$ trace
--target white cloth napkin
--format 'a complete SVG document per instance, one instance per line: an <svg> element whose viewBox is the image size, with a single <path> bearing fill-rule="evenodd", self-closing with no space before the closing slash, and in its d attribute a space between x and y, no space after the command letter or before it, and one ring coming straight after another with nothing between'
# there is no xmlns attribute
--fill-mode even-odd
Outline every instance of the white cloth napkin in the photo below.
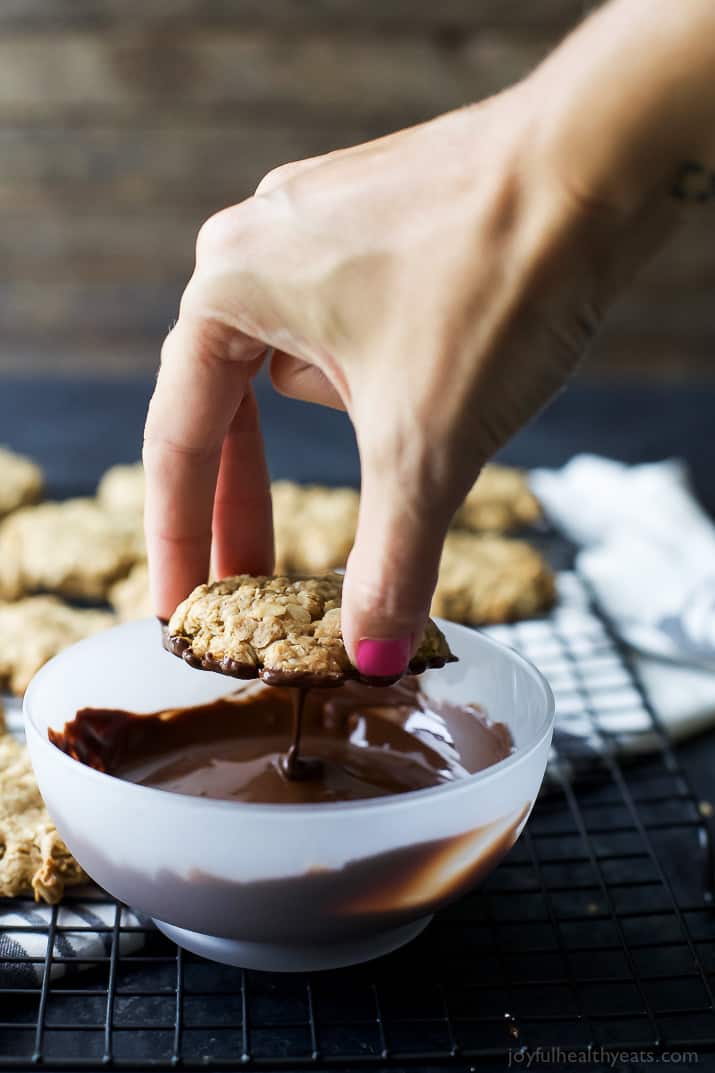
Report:
<svg viewBox="0 0 715 1073"><path fill-rule="evenodd" d="M96 959L108 959L111 953L115 924L118 930L118 954L127 955L138 951L145 943L147 929L153 925L129 909L119 907L96 888L87 887L68 892L68 898L57 910L49 971L50 979L54 981L72 973L97 968ZM33 987L43 980L53 911L49 905L33 903L29 898L0 901L0 986L5 987Z"/></svg>
<svg viewBox="0 0 715 1073"><path fill-rule="evenodd" d="M576 566L593 588L596 598L622 638L638 652L636 666L653 706L672 738L680 738L715 723L715 526L694 499L685 464L673 461L632 466L590 455L579 455L559 471L534 470L530 482L552 523L580 547Z"/></svg>

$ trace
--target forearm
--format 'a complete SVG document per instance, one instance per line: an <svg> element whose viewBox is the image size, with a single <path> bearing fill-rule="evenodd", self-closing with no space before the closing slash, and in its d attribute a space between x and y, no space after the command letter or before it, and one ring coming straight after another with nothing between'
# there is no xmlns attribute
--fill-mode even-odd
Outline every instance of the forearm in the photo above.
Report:
<svg viewBox="0 0 715 1073"><path fill-rule="evenodd" d="M711 0L614 0L583 23L531 76L534 91L544 103L542 134L559 172L577 195L631 212L651 197L670 191L684 163L696 162L715 172L715 3Z"/></svg>

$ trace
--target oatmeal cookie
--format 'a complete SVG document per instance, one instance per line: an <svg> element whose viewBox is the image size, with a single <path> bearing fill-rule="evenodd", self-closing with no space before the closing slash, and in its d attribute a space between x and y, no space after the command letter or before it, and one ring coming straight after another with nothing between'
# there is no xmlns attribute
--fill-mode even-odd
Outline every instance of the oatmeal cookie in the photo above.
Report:
<svg viewBox="0 0 715 1073"><path fill-rule="evenodd" d="M136 519L127 519L108 513L92 499L73 499L62 502L49 502L19 510L4 520L0 526L0 599L14 600L27 593L46 591L78 599L103 600L114 582L127 574L133 565L144 557L144 542L140 524Z"/></svg>
<svg viewBox="0 0 715 1073"><path fill-rule="evenodd" d="M454 517L453 528L475 531L505 532L538 522L542 516L540 504L529 488L525 474L520 470L491 463L485 467Z"/></svg>
<svg viewBox="0 0 715 1073"><path fill-rule="evenodd" d="M115 618L110 612L72 608L53 596L34 596L12 603L0 604L0 686L9 688L15 694L22 695L36 671L65 647L114 624Z"/></svg>
<svg viewBox="0 0 715 1073"><path fill-rule="evenodd" d="M359 493L350 487L332 488L315 485L301 485L286 481L277 481L272 484L272 490L276 555L276 574L320 574L345 565L355 537L359 503Z"/></svg>
<svg viewBox="0 0 715 1073"><path fill-rule="evenodd" d="M54 904L62 898L65 887L85 882L88 878L62 841L44 806L32 769L28 752L11 734L5 732L4 721L0 710L0 897L14 897L34 893L35 900Z"/></svg>
<svg viewBox="0 0 715 1073"><path fill-rule="evenodd" d="M116 465L107 470L102 477L97 488L97 498L100 505L108 511L128 515L142 515L144 506L145 480L142 462L132 464Z"/></svg>
<svg viewBox="0 0 715 1073"><path fill-rule="evenodd" d="M35 502L41 497L44 485L44 480L41 468L27 457L17 454L6 448L0 446L0 519L20 507Z"/></svg>
<svg viewBox="0 0 715 1073"><path fill-rule="evenodd" d="M304 578L236 576L196 588L174 613L167 628L165 642L168 648L191 665L243 678L259 677L269 684L336 685L348 678L360 678L359 672L350 664L342 639L339 622L343 578L335 573L322 576ZM409 666L411 673L418 673L429 667L438 667L453 659L446 640L434 623L429 622L420 646Z"/></svg>
<svg viewBox="0 0 715 1073"><path fill-rule="evenodd" d="M432 614L472 625L508 622L533 616L550 608L555 600L555 583L553 574L542 556L526 542L495 536L450 532L446 540L440 566L438 582L431 609Z"/></svg>
<svg viewBox="0 0 715 1073"><path fill-rule="evenodd" d="M127 576L114 584L109 591L109 601L121 621L128 621L147 617L153 614L150 598L148 572L148 568L145 562L136 564Z"/></svg>

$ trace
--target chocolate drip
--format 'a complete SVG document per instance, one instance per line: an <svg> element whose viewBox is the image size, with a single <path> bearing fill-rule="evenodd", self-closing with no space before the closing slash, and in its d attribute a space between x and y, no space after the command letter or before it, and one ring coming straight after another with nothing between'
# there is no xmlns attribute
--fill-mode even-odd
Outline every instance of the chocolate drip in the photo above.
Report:
<svg viewBox="0 0 715 1073"><path fill-rule="evenodd" d="M322 763L318 757L304 757L300 756L303 711L308 690L304 688L293 688L292 740L287 752L280 760L280 769L287 779L302 780L321 777Z"/></svg>

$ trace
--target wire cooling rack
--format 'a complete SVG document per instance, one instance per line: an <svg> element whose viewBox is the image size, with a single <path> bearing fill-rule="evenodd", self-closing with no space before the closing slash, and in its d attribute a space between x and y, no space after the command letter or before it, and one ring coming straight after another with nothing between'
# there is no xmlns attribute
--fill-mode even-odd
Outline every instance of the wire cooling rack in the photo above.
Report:
<svg viewBox="0 0 715 1073"><path fill-rule="evenodd" d="M445 911L408 947L380 960L350 969L297 976L258 973L217 965L182 952L150 926L105 896L71 898L58 910L18 901L9 910L33 915L25 925L7 928L0 963L0 1067L64 1069L275 1068L469 1069L515 1067L536 1052L543 1067L555 1070L568 1055L589 1055L589 1069L614 1069L613 1052L641 1053L649 1063L669 1052L683 1065L715 1049L715 933L712 806L695 798L617 641L575 574L562 574L560 606L549 619L489 631L535 660L553 684L559 717L547 780L526 830L516 847L482 887ZM80 964L71 951L89 937L95 942ZM600 1048L611 1053L611 1060L599 1062ZM12 955L21 946L35 953Z"/></svg>

